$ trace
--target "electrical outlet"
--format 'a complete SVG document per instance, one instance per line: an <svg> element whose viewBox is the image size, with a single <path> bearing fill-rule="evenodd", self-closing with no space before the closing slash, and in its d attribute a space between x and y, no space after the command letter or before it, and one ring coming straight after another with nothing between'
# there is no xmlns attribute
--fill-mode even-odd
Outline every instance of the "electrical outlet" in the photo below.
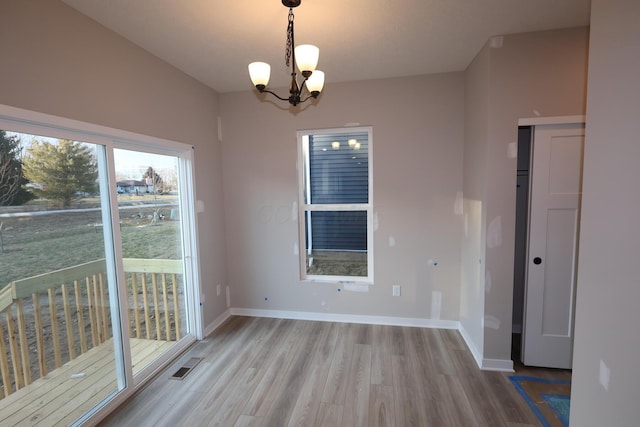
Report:
<svg viewBox="0 0 640 427"><path fill-rule="evenodd" d="M399 285L393 285L393 290L392 295L395 296L400 296L401 294L401 286Z"/></svg>
<svg viewBox="0 0 640 427"><path fill-rule="evenodd" d="M216 289L216 295L219 296L220 296L221 292L221 284L217 284Z"/></svg>

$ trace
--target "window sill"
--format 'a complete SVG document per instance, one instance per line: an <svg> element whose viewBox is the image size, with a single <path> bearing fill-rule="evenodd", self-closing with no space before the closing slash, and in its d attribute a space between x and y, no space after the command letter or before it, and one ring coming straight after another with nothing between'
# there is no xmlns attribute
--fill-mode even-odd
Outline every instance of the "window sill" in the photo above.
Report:
<svg viewBox="0 0 640 427"><path fill-rule="evenodd" d="M335 278L329 277L325 278L317 277L308 277L300 280L304 284L325 284L338 286L339 288L343 288L346 290L362 291L367 292L369 286L373 286L373 282L369 280L350 280L342 278Z"/></svg>

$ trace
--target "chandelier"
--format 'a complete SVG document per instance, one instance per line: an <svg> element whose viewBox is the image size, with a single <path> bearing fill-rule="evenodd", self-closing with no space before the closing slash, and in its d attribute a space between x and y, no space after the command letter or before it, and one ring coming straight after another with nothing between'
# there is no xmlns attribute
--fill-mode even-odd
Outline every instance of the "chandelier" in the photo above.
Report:
<svg viewBox="0 0 640 427"><path fill-rule="evenodd" d="M291 81L288 98L282 97L266 88L270 77L270 64L263 62L252 62L248 67L251 79L257 90L261 93L267 92L284 101L288 101L291 105L295 106L312 98L317 98L324 85L324 73L316 69L319 56L319 49L312 45L305 45L295 46L294 35L294 18L293 9L301 4L301 0L282 0L282 4L289 9L285 55L285 63L287 67L291 66ZM296 65L303 78L301 85L297 80ZM306 89L306 94L302 92Z"/></svg>

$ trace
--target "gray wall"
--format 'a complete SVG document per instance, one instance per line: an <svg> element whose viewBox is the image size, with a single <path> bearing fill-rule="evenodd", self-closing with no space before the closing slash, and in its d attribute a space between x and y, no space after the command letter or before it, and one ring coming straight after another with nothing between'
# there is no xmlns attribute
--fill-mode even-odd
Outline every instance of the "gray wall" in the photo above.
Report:
<svg viewBox="0 0 640 427"><path fill-rule="evenodd" d="M206 302L204 313L205 327L226 310L224 297L216 297L215 284L226 282L222 194L221 151L217 136L218 97L215 92L58 1L32 0L28 1L1 1L0 49L4 63L0 70L0 103L11 106L195 145L196 197L204 203L205 211L199 215L199 247L202 258L201 273Z"/></svg>
<svg viewBox="0 0 640 427"><path fill-rule="evenodd" d="M432 291L442 292L441 319L458 320L460 295L461 216L454 213L456 194L462 190L462 157L464 101L464 81L462 72L426 76L335 84L329 84L317 105L308 105L304 111L293 114L269 102L259 102L255 93L248 91L220 95L223 136L224 179L229 281L232 293L232 306L240 308L431 319ZM348 123L373 126L373 199L379 227L374 236L375 283L367 293L346 291L338 292L336 284L300 283L298 255L293 252L298 239L298 225L291 212L298 196L296 130L341 127ZM402 285L402 297L392 297L392 284ZM439 263L431 266L429 259Z"/></svg>
<svg viewBox="0 0 640 427"><path fill-rule="evenodd" d="M463 201L464 220L463 225L460 324L463 332L478 362L481 363L484 348L483 333L484 300L485 296L484 286L485 270L484 256L486 235L486 222L487 174L487 166L489 126L489 114L490 51L486 44L476 56L465 72L465 134L463 168L464 172Z"/></svg>
<svg viewBox="0 0 640 427"><path fill-rule="evenodd" d="M507 145L516 140L517 118L534 116L534 110L545 116L583 113L587 30L577 29L507 36L502 49L483 48L467 72L328 85L320 102L294 115L269 103L260 103L251 91L220 95L57 1L1 2L0 50L11 66L0 67L0 103L195 145L197 198L204 202L205 212L199 215L199 233L205 303L205 325L212 323L226 308L223 296L215 297L215 284L230 285L234 307L422 318L432 319L431 292L442 292L441 319L461 320L476 347L485 358L509 359L512 285L515 184L515 160L507 157ZM295 130L340 126L355 122L374 126L374 202L380 225L375 234L375 284L368 293L337 292L335 285L300 283L294 246L297 241L297 225L292 218L292 207L297 198ZM487 226L500 217L501 245L487 249ZM216 116L223 116L223 144L217 142ZM402 297L390 297L393 283L403 286ZM457 196L464 186L465 198L462 211Z"/></svg>
<svg viewBox="0 0 640 427"><path fill-rule="evenodd" d="M640 24L640 2L621 0L593 0L592 7L586 137L584 160L583 190L572 391L570 426L637 426L640 419L639 391L640 379L637 356L640 351L640 335L637 328L640 323L640 290L637 265L640 252L640 234L637 220L640 209L640 194L635 185L638 181L637 163L640 156L638 121L640 114ZM601 361L611 371L608 391L599 383Z"/></svg>
<svg viewBox="0 0 640 427"><path fill-rule="evenodd" d="M508 156L508 144L517 140L517 119L536 115L575 115L584 113L588 32L583 28L504 36L503 48L484 47L464 74L457 73L328 85L321 101L294 115L269 103L260 103L253 93L243 92L220 95L224 134L223 148L229 282L232 290L232 306L242 308L408 317L431 319L431 291L443 291L442 319L460 320L479 358L510 361L514 250L516 159ZM367 294L338 292L335 285L299 283L298 260L293 248L297 241L297 224L290 213L297 198L295 130L339 126L353 122L373 126L374 203L380 220L375 236L375 284ZM392 284L403 285L403 297L390 297ZM464 201L460 210L456 196L464 186ZM457 266L451 263L458 255L463 261ZM439 267L430 266L428 260L439 260ZM397 243L392 248L390 237Z"/></svg>
<svg viewBox="0 0 640 427"><path fill-rule="evenodd" d="M516 160L506 159L506 144L515 140L516 118L532 116L535 108L543 115L583 113L585 30L555 32L555 37L534 34L506 37L504 50L484 48L463 76L456 74L330 85L321 103L295 116L257 101L251 92L223 95L221 111L225 125L224 161L230 278L235 306L419 317L429 318L431 290L443 291L442 319L460 318L484 356L506 357L513 255L510 248ZM618 425L634 425L640 416L636 401L639 376L635 356L640 349L637 274L634 269L640 237L632 228L640 201L628 184L636 181L635 163L640 154L635 123L638 116L640 58L640 4L623 0L593 0L589 90L571 422L574 426ZM199 215L200 248L205 295L205 324L209 324L226 309L223 299L215 297L215 283L226 284L220 148L217 139L218 94L60 3L42 0L1 2L0 48L6 65L0 68L0 103L196 145L197 197L205 203L205 212ZM376 235L376 284L368 294L336 294L334 286L298 284L297 262L292 250L298 230L291 220L291 206L296 197L295 129L342 126L348 121L374 126L375 201L381 223ZM484 255L487 223L501 215L503 250L485 250L492 278L491 290L485 289L482 269L475 265ZM504 327L484 333L480 328L486 298L487 314L498 316ZM608 392L598 384L600 360L612 370ZM454 214L455 195L463 186L462 165L464 164L464 218ZM390 298L392 282L403 285L403 298ZM528 56L527 46L556 60ZM429 268L427 259L438 259L442 269ZM461 122L464 114L464 163ZM398 242L394 248L388 245L390 235ZM463 107L463 86L466 82L466 103ZM555 86L556 71L563 75Z"/></svg>
<svg viewBox="0 0 640 427"><path fill-rule="evenodd" d="M462 271L476 271L480 262L484 265L484 277L477 277L475 284L468 279L463 283L462 298L469 301L481 301L478 291L484 293L484 311L472 310L473 317L464 318L463 326L476 325L469 333L478 349L483 349L484 359L510 360L511 345L516 181L516 158L509 155L509 144L517 141L518 119L537 116L584 115L586 91L588 32L586 28L569 29L509 35L504 37L502 48L485 46L467 71L467 97L471 105L467 105L465 140L465 205L478 204L471 227L484 243L479 255L469 242L465 243L465 254ZM482 344L478 340L477 324L484 324Z"/></svg>

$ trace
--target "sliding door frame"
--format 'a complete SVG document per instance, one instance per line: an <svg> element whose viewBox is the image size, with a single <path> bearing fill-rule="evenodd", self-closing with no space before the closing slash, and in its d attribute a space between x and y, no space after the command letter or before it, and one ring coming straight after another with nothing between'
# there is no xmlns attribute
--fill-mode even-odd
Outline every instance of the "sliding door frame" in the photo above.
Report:
<svg viewBox="0 0 640 427"><path fill-rule="evenodd" d="M97 409L80 418L74 425L80 425L87 421L97 422L125 401L171 361L177 355L184 351L194 342L203 338L202 309L198 303L201 290L197 234L197 217L195 207L195 182L193 146L173 141L31 111L0 104L0 129L29 134L89 143L99 145L98 157L104 156L108 176L104 176L103 161L101 166L100 189L108 188L108 194L100 196L109 200L109 206L103 208L103 214L109 214L112 241L109 249L105 247L108 269L108 280L116 280L119 317L112 319L113 324L114 342L119 342L121 351L115 350L116 368L124 370L124 381L118 374L118 386L124 385L123 389L104 401ZM182 221L184 281L185 285L186 313L189 333L174 345L171 352L163 355L139 372L134 380L131 360L131 351L129 341L129 332L120 326L129 324L128 310L121 310L128 305L125 289L125 280L122 256L122 242L119 223L115 166L113 151L116 148L173 156L178 158L179 187L181 215L189 221Z"/></svg>

